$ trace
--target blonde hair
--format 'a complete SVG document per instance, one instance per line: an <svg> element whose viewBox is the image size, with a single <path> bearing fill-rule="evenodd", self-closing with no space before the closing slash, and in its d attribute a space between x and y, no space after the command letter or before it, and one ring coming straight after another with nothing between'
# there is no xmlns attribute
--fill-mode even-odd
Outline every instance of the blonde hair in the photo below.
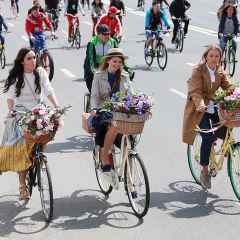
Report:
<svg viewBox="0 0 240 240"><path fill-rule="evenodd" d="M206 50L204 52L202 56L202 60L201 58L202 63L206 63L206 60L207 56L211 50L217 50L219 53L220 57L219 62L217 66L218 69L221 65L222 59L222 51L220 47L216 44L211 44L213 45L208 46Z"/></svg>

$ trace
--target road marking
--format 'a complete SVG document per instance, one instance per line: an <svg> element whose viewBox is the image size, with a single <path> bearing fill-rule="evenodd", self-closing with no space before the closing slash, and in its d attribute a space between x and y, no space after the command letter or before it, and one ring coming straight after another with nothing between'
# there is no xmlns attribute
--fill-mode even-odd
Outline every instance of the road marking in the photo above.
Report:
<svg viewBox="0 0 240 240"><path fill-rule="evenodd" d="M217 16L217 13L212 11L207 12L211 15L213 15Z"/></svg>
<svg viewBox="0 0 240 240"><path fill-rule="evenodd" d="M87 21L83 21L83 23L87 25L92 26L93 24Z"/></svg>
<svg viewBox="0 0 240 240"><path fill-rule="evenodd" d="M190 62L186 63L188 65L192 67L198 65L195 63L188 63Z"/></svg>
<svg viewBox="0 0 240 240"><path fill-rule="evenodd" d="M24 41L28 42L29 40L29 38L27 36L23 35L21 37Z"/></svg>
<svg viewBox="0 0 240 240"><path fill-rule="evenodd" d="M68 69L64 68L59 69L67 76L71 78L76 78L77 76L72 73L68 70Z"/></svg>
<svg viewBox="0 0 240 240"><path fill-rule="evenodd" d="M170 88L169 91L179 96L184 99L188 98L187 97L186 94L182 93L182 92L177 90L173 88Z"/></svg>
<svg viewBox="0 0 240 240"><path fill-rule="evenodd" d="M10 27L14 27L14 24L9 22L6 24Z"/></svg>

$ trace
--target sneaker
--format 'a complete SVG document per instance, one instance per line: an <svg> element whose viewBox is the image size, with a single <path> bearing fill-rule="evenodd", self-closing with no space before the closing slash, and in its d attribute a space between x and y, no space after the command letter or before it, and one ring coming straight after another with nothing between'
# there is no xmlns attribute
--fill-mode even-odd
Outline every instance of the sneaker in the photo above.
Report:
<svg viewBox="0 0 240 240"><path fill-rule="evenodd" d="M111 172L112 168L112 165L107 164L107 165L102 166L102 170L104 173L107 172Z"/></svg>
<svg viewBox="0 0 240 240"><path fill-rule="evenodd" d="M208 175L204 175L201 171L200 180L201 185L206 191L206 189L210 189L211 187L211 177L208 173Z"/></svg>

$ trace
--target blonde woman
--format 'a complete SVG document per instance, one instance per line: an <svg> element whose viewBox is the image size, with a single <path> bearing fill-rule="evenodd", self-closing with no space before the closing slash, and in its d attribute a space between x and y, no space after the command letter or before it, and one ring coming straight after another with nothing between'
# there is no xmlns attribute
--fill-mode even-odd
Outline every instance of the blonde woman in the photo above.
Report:
<svg viewBox="0 0 240 240"><path fill-rule="evenodd" d="M189 144L193 144L196 134L194 130L198 124L203 129L210 129L213 124L219 122L218 114L216 109L214 106L213 98L216 92L220 87L224 89L229 89L233 87L228 80L226 75L221 68L221 64L222 52L220 47L216 45L212 45L207 48L202 57L202 62L193 69L192 76L188 83L188 95L184 113L183 130L183 142ZM226 133L226 128L222 127L217 131L213 133L205 133L201 134L202 140L200 158L200 162L202 169L200 179L203 188L211 188L211 179L208 172L209 158L212 145L217 138L224 138Z"/></svg>
<svg viewBox="0 0 240 240"><path fill-rule="evenodd" d="M123 66L124 60L128 57L123 54L122 49L116 48L111 48L108 52L104 57L99 71L95 73L92 87L91 96L91 109L101 109L103 104L105 100L109 99L112 95L118 91L131 91L131 87L129 78L123 72ZM96 117L97 118L96 135L96 144L100 146L100 157L102 161L102 169L106 174L111 173L112 167L112 161L111 156L109 153L112 146L118 134L115 127L111 123L112 115L107 112L99 112ZM92 114L96 115L96 111L93 111Z"/></svg>

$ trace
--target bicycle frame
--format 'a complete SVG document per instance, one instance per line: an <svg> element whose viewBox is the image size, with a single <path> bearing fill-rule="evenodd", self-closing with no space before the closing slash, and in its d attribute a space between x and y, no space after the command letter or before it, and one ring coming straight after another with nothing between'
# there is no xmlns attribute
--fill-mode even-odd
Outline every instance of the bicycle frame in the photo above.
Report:
<svg viewBox="0 0 240 240"><path fill-rule="evenodd" d="M216 174L221 170L222 170L225 154L228 153L232 156L233 154L233 150L231 146L231 143L235 142L234 141L232 130L233 129L227 128L227 132L224 140L222 144L221 149L217 152L215 151L214 146L213 144L210 155L209 164L210 171L214 172ZM219 155L218 159L217 156L217 155Z"/></svg>

